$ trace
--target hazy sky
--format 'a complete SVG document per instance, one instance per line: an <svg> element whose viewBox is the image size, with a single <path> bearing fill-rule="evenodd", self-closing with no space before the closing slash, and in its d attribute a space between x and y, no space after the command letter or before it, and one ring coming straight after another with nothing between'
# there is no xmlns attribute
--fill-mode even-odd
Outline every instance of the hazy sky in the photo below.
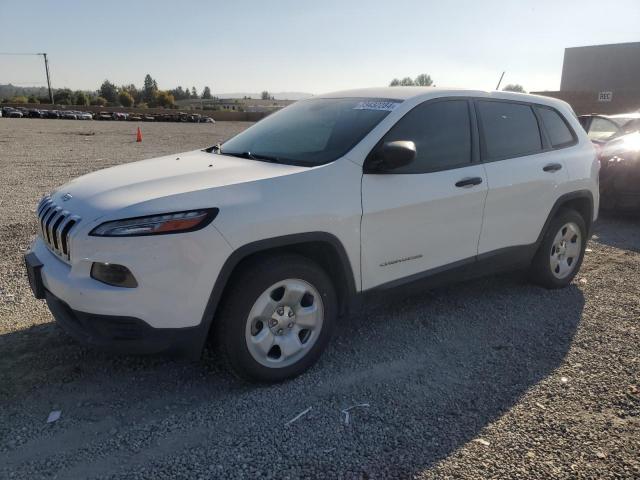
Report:
<svg viewBox="0 0 640 480"><path fill-rule="evenodd" d="M339 1L329 0L209 1L90 1L64 1L0 0L0 52L48 52L53 86L96 90L105 77L117 84L134 83L140 87L146 73L153 75L161 89L195 85L199 91L207 84L215 92L301 91L315 93L358 87L387 85L393 77L415 76L420 73L429 73L437 85L493 89L502 70L507 70L504 83L520 83L528 90L559 89L564 47L640 41L640 0L508 0L461 1L397 0ZM0 84L40 85L45 83L41 57L0 56Z"/></svg>

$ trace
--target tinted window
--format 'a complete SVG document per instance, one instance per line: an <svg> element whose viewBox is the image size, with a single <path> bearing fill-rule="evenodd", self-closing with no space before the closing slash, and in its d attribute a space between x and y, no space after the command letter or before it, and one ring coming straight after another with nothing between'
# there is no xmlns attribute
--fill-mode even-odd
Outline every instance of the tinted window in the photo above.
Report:
<svg viewBox="0 0 640 480"><path fill-rule="evenodd" d="M484 136L487 160L492 160L519 156L533 153L543 150L537 120L530 106L513 103L490 101L479 101L478 105Z"/></svg>
<svg viewBox="0 0 640 480"><path fill-rule="evenodd" d="M299 101L282 110L271 115L226 142L222 146L222 153L247 157L257 160L268 156L271 161L309 166L331 162L342 156L352 148L398 105L398 101L379 99L347 98L323 98Z"/></svg>
<svg viewBox="0 0 640 480"><path fill-rule="evenodd" d="M604 141L609 139L616 135L619 131L618 126L613 122L604 118L600 117L594 117L589 128L588 135L590 139L595 140L600 140Z"/></svg>
<svg viewBox="0 0 640 480"><path fill-rule="evenodd" d="M565 122L557 112L548 108L538 108L539 113L550 141L553 147L559 147L573 143L574 139L573 134Z"/></svg>
<svg viewBox="0 0 640 480"><path fill-rule="evenodd" d="M466 165L471 162L471 141L470 124L468 104L466 99L426 103L418 106L402 117L384 138L384 142L403 140L413 141L416 145L417 155L416 159L409 165L393 170L393 173L420 173Z"/></svg>

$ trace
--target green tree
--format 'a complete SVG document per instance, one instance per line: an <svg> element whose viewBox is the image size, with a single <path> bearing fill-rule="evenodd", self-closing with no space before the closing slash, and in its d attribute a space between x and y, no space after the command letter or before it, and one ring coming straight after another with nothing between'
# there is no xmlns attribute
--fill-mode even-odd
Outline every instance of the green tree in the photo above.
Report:
<svg viewBox="0 0 640 480"><path fill-rule="evenodd" d="M199 98L197 91L194 85L191 90L191 98L193 98L195 99Z"/></svg>
<svg viewBox="0 0 640 480"><path fill-rule="evenodd" d="M107 104L107 99L106 99L103 97L99 96L91 100L91 105L100 106L106 106Z"/></svg>
<svg viewBox="0 0 640 480"><path fill-rule="evenodd" d="M61 105L72 105L74 100L73 93L70 89L66 88L57 90L54 96L54 103Z"/></svg>
<svg viewBox="0 0 640 480"><path fill-rule="evenodd" d="M142 100L147 103L151 104L155 101L155 97L158 90L157 84L155 80L148 74L145 77L143 91Z"/></svg>
<svg viewBox="0 0 640 480"><path fill-rule="evenodd" d="M133 106L135 101L134 98L129 92L122 90L119 94L118 99L120 104L124 107L131 107Z"/></svg>
<svg viewBox="0 0 640 480"><path fill-rule="evenodd" d="M270 100L272 98L269 92L265 90L266 91L262 91L261 95L261 99L264 100Z"/></svg>
<svg viewBox="0 0 640 480"><path fill-rule="evenodd" d="M431 75L425 74L424 73L417 76L414 81L414 84L418 86L432 86L433 82L430 76Z"/></svg>
<svg viewBox="0 0 640 480"><path fill-rule="evenodd" d="M503 91L507 91L521 93L526 93L526 92L522 85L518 84L507 84L503 89Z"/></svg>
<svg viewBox="0 0 640 480"><path fill-rule="evenodd" d="M28 98L28 103L32 104L36 104L40 103L39 99L34 95L30 95Z"/></svg>
<svg viewBox="0 0 640 480"><path fill-rule="evenodd" d="M135 104L141 101L142 101L142 94L137 88L134 84L127 84L129 85L124 85L120 87L120 92L125 92L129 94L133 99Z"/></svg>
<svg viewBox="0 0 640 480"><path fill-rule="evenodd" d="M166 91L158 91L156 95L156 101L158 105L165 108L174 106L175 102L173 95Z"/></svg>
<svg viewBox="0 0 640 480"><path fill-rule="evenodd" d="M207 86L205 86L202 95L202 99L213 99L210 88Z"/></svg>
<svg viewBox="0 0 640 480"><path fill-rule="evenodd" d="M18 95L20 96L15 96L11 98L9 103L21 104L25 104L28 103L28 99L26 96Z"/></svg>
<svg viewBox="0 0 640 480"><path fill-rule="evenodd" d="M100 87L99 91L99 95L105 99L106 99L108 103L117 103L118 99L118 88L112 83L105 79L105 80Z"/></svg>
<svg viewBox="0 0 640 480"><path fill-rule="evenodd" d="M90 102L88 97L86 93L82 91L76 91L74 95L74 105L83 106L89 105Z"/></svg>
<svg viewBox="0 0 640 480"><path fill-rule="evenodd" d="M409 77L405 77L400 81L400 85L403 86L413 86L415 85L413 79L412 79Z"/></svg>
<svg viewBox="0 0 640 480"><path fill-rule="evenodd" d="M394 86L400 86L400 80L398 78L394 78L390 83L389 86L393 87Z"/></svg>

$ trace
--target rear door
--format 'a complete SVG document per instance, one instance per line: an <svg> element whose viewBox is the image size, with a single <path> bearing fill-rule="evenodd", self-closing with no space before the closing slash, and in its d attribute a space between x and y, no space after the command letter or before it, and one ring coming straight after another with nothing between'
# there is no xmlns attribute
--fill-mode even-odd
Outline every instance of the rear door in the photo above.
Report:
<svg viewBox="0 0 640 480"><path fill-rule="evenodd" d="M363 215L361 228L363 289L368 289L382 284L389 283L459 262L475 261L482 220L482 212L487 191L487 183L483 165L478 162L479 156L472 101L465 99L441 99L420 104L401 118L379 143L400 140L412 141L416 144L417 156L413 163L387 173L363 175L362 184Z"/></svg>
<svg viewBox="0 0 640 480"><path fill-rule="evenodd" d="M475 100L481 139L481 153L487 174L489 186L478 250L479 255L499 251L508 247L529 246L536 241L559 193L559 185L568 178L562 155L552 147L542 128L543 114L549 123L557 121L564 122L561 118L556 118L554 109L538 113L530 103L493 100ZM570 132L568 138L560 136L557 141L573 144L575 139Z"/></svg>

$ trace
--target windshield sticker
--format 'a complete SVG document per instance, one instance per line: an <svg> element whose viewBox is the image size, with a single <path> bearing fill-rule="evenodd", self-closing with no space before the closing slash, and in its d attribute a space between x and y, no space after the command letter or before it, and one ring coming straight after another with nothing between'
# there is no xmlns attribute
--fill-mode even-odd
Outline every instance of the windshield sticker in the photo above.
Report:
<svg viewBox="0 0 640 480"><path fill-rule="evenodd" d="M366 110L389 111L393 111L401 102L389 101L360 101L353 109L360 110Z"/></svg>

